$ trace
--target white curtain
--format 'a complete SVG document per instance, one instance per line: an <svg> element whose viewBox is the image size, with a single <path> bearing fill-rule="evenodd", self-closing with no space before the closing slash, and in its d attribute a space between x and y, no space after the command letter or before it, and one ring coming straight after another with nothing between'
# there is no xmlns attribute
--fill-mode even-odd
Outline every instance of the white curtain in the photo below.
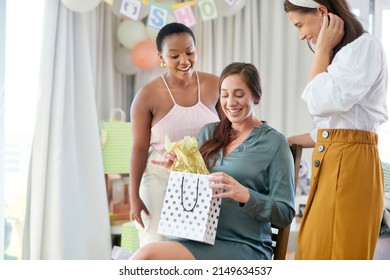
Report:
<svg viewBox="0 0 390 280"><path fill-rule="evenodd" d="M5 133L4 122L5 110L4 106L5 102L5 62L4 64L5 58L5 12L6 4L5 0L0 0L0 234L0 260L4 260L4 248L5 250L4 241L4 237L5 233L4 222L5 217L4 216L4 167L5 141Z"/></svg>
<svg viewBox="0 0 390 280"><path fill-rule="evenodd" d="M120 21L113 13L109 5L101 3L98 8L86 15L88 19L88 24L86 27L90 35L89 43L90 55L93 61L93 74L95 81L95 86L96 102L98 110L98 115L99 119L107 120L109 118L111 109L116 108L120 108L126 112L128 111L129 97L132 97L128 92L128 85L132 79L123 75L116 71L113 61L114 55L120 44L117 38L117 27Z"/></svg>
<svg viewBox="0 0 390 280"><path fill-rule="evenodd" d="M26 216L23 246L23 259L110 259L111 247L109 216L100 148L98 125L98 111L96 103L97 95L101 104L107 102L107 108L116 105L113 98L109 97L120 92L121 80L113 73L112 52L114 48L109 38L112 34L111 15L103 5L91 12L82 14L72 12L63 6L59 0L46 0L43 51L40 78L40 99L38 103L37 118L32 150L28 188Z"/></svg>

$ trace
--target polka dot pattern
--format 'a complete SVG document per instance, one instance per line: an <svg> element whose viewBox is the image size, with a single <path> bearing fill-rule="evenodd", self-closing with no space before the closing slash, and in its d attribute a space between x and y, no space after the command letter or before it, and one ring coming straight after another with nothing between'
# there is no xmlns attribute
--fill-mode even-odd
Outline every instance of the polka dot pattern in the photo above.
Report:
<svg viewBox="0 0 390 280"><path fill-rule="evenodd" d="M125 249L130 252L134 253L139 247L139 243L138 232L133 222L129 222L124 224L123 223L121 230L121 247Z"/></svg>
<svg viewBox="0 0 390 280"><path fill-rule="evenodd" d="M171 171L166 192L158 229L158 233L163 235L188 239L210 244L214 244L215 240L220 209L221 199L213 199L212 194L213 190L209 188L208 175L197 174Z"/></svg>
<svg viewBox="0 0 390 280"><path fill-rule="evenodd" d="M132 143L131 130L131 124L128 122L114 121L109 122L101 122L100 127L100 134L105 136L100 139L104 139L102 145L102 153L103 157L104 169L105 174L128 174L130 167L130 156Z"/></svg>

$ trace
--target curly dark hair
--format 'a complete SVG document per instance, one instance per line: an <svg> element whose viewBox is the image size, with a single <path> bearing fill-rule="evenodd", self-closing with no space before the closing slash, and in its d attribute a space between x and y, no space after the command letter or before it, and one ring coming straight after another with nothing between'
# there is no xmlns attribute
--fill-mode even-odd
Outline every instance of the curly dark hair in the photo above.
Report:
<svg viewBox="0 0 390 280"><path fill-rule="evenodd" d="M160 53L162 52L162 45L164 40L166 36L168 36L172 34L182 33L186 33L190 34L193 39L195 45L195 37L192 30L190 28L183 24L175 22L174 22L166 24L164 27L162 27L158 33L156 38L156 42L157 48Z"/></svg>

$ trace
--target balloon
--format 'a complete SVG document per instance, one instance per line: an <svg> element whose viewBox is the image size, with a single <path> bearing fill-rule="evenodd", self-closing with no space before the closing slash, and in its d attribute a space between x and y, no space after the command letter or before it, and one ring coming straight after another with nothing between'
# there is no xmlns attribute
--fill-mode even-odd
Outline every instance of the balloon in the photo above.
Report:
<svg viewBox="0 0 390 280"><path fill-rule="evenodd" d="M217 0L219 1L214 1L216 5L217 11L218 16L229 16L233 15L237 13L245 6L246 2L246 0L236 0L234 4L231 6L228 4L223 0Z"/></svg>
<svg viewBox="0 0 390 280"><path fill-rule="evenodd" d="M131 60L131 52L128 48L120 47L116 52L114 58L114 64L117 70L123 74L130 75L136 74L138 70L138 69L133 63Z"/></svg>
<svg viewBox="0 0 390 280"><path fill-rule="evenodd" d="M75 12L84 13L84 12L88 12L94 9L95 8L100 4L101 0L61 0L62 3L69 9Z"/></svg>
<svg viewBox="0 0 390 280"><path fill-rule="evenodd" d="M134 65L143 70L150 70L156 67L160 62L157 49L155 42L154 42L150 40L145 40L138 42L133 48L131 52L131 59Z"/></svg>
<svg viewBox="0 0 390 280"><path fill-rule="evenodd" d="M147 26L146 28L147 30L148 38L153 41L155 41L155 40L160 29L158 29L151 27Z"/></svg>
<svg viewBox="0 0 390 280"><path fill-rule="evenodd" d="M149 39L147 34L145 25L142 21L124 20L119 25L117 31L117 36L121 44L126 47L130 49L132 49L134 45L140 41Z"/></svg>
<svg viewBox="0 0 390 280"><path fill-rule="evenodd" d="M111 7L112 10L115 15L120 18L126 18L126 16L120 13L120 11L122 3L123 0L114 0L113 3L113 5ZM144 18L147 16L149 11L148 6L142 4L141 9L140 16L139 14L139 19L143 19Z"/></svg>

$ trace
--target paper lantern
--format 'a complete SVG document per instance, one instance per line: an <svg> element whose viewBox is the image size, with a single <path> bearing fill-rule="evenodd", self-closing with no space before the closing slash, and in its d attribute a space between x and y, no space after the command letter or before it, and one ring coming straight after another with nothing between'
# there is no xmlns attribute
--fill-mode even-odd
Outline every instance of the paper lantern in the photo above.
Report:
<svg viewBox="0 0 390 280"><path fill-rule="evenodd" d="M125 20L119 24L117 31L117 35L118 39L122 45L130 49L132 49L136 43L148 39L148 35L147 33L145 24L141 21Z"/></svg>
<svg viewBox="0 0 390 280"><path fill-rule="evenodd" d="M138 69L133 63L131 59L131 52L129 49L122 47L117 50L115 54L114 60L114 64L117 70L123 74L128 75L136 74L138 70Z"/></svg>
<svg viewBox="0 0 390 280"><path fill-rule="evenodd" d="M81 0L83 1L77 0L61 0L62 3L69 9L75 12L84 13L84 12L88 12L92 10L98 6L100 4L101 0Z"/></svg>
<svg viewBox="0 0 390 280"><path fill-rule="evenodd" d="M131 59L134 65L143 70L150 70L156 67L160 62L157 49L155 42L154 42L150 40L145 40L138 42L133 48L131 52Z"/></svg>

